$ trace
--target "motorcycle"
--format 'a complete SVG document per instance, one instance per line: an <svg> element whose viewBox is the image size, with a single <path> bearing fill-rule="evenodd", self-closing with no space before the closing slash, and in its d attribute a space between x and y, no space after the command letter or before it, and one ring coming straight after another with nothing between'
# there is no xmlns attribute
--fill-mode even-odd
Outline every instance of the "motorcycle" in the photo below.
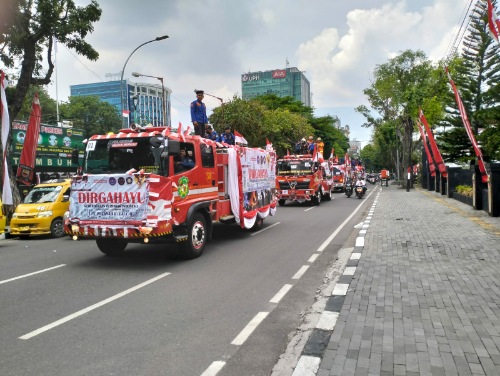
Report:
<svg viewBox="0 0 500 376"><path fill-rule="evenodd" d="M366 185L363 180L359 180L356 182L355 189L355 193L357 198L361 199L364 195L366 191Z"/></svg>
<svg viewBox="0 0 500 376"><path fill-rule="evenodd" d="M347 182L344 189L344 193L346 194L349 199L352 194L353 194L353 187L351 182Z"/></svg>

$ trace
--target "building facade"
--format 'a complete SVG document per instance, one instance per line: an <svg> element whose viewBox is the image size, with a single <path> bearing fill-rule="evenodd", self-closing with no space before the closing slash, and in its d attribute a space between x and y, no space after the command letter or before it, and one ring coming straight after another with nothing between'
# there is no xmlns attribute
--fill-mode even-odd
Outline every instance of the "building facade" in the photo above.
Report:
<svg viewBox="0 0 500 376"><path fill-rule="evenodd" d="M144 125L151 124L154 126L171 125L171 90L167 88L163 88L161 84L135 83L130 82L127 80L123 80L123 84L118 80L109 81L76 85L70 85L70 96L95 96L115 106L119 115L122 116L121 95L122 87L124 91L124 110L129 111L126 127L133 123ZM165 113L166 121L163 120L164 115L163 106L165 106Z"/></svg>
<svg viewBox="0 0 500 376"><path fill-rule="evenodd" d="M293 67L292 68L280 69L266 71L252 72L245 73L241 75L242 91L242 99L249 100L265 94L274 94L280 97L284 97L289 96L302 103L306 106L311 107L311 99L310 84L304 73Z"/></svg>

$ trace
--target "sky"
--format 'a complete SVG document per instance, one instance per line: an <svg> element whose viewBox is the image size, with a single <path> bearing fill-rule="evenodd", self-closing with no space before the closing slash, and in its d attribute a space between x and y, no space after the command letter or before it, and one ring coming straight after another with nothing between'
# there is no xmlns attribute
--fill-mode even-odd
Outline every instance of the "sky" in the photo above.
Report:
<svg viewBox="0 0 500 376"><path fill-rule="evenodd" d="M350 125L350 140L356 139L366 146L371 136L371 129L363 127L364 118L353 110L360 105L369 105L363 90L371 86L374 69L405 50L422 50L433 62L443 59L453 46L470 3L477 0L235 0L167 0L163 1L97 0L103 12L100 21L94 24L94 31L86 39L100 54L98 61L90 61L59 44L57 55L57 76L48 87L49 94L60 101L66 101L70 93L70 85L107 81L111 73L117 81L128 57L137 46L158 36L169 35L168 39L147 44L134 52L125 66L124 80L158 83L157 79L132 77L131 72L163 77L165 84L172 92L172 125L190 124L189 103L195 99L194 88L228 101L235 95L241 97L241 75L248 72L282 69L287 66L299 68L311 83L312 103L315 116L338 116L343 126ZM215 98L205 95L208 115L221 103ZM76 0L77 5L86 6L91 0Z"/></svg>

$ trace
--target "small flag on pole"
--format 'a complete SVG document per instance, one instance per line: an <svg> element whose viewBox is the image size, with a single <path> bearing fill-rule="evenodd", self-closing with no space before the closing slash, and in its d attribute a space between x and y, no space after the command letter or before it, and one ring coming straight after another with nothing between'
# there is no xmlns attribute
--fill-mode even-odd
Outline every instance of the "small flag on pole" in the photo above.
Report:
<svg viewBox="0 0 500 376"><path fill-rule="evenodd" d="M490 33L495 40L500 43L499 36L500 38L500 21L497 16L491 0L488 0L488 25Z"/></svg>
<svg viewBox="0 0 500 376"><path fill-rule="evenodd" d="M235 142L238 143L248 145L248 143L244 137L238 132L235 129L234 133L235 137Z"/></svg>
<svg viewBox="0 0 500 376"><path fill-rule="evenodd" d="M129 118L130 111L128 110L123 110L122 112L122 116L126 118Z"/></svg>

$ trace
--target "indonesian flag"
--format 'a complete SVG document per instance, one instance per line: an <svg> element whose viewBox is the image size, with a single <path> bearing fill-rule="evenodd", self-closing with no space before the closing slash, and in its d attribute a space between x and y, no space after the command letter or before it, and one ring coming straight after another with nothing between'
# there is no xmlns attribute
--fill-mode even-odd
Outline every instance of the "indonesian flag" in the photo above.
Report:
<svg viewBox="0 0 500 376"><path fill-rule="evenodd" d="M188 125L186 130L184 132L184 136L189 135L190 133L190 125Z"/></svg>
<svg viewBox="0 0 500 376"><path fill-rule="evenodd" d="M488 0L488 25L490 33L494 39L498 42L500 42L499 40L500 32L500 21L497 16L492 3L491 4L491 0Z"/></svg>
<svg viewBox="0 0 500 376"><path fill-rule="evenodd" d="M235 137L235 143L238 143L248 145L248 143L244 137L238 132L235 129L234 133Z"/></svg>
<svg viewBox="0 0 500 376"><path fill-rule="evenodd" d="M266 138L266 150L269 151L273 151L273 146L271 142Z"/></svg>
<svg viewBox="0 0 500 376"><path fill-rule="evenodd" d="M122 116L126 118L129 118L130 111L128 110L123 110L122 112Z"/></svg>
<svg viewBox="0 0 500 376"><path fill-rule="evenodd" d="M447 177L448 176L444 162L444 161L441 155L438 147L434 138L434 136L421 108L419 111L419 119L423 124L427 132L429 143L430 144L435 163L443 177Z"/></svg>
<svg viewBox="0 0 500 376"><path fill-rule="evenodd" d="M0 106L1 121L2 125L1 130L1 139L3 154L3 171L2 180L3 178L2 187L2 200L3 204L8 205L13 205L12 191L11 189L7 159L7 145L8 137L10 129L10 120L5 90L5 76L3 71L1 71L0 82L0 95L1 99Z"/></svg>
<svg viewBox="0 0 500 376"><path fill-rule="evenodd" d="M177 132L179 136L182 140L184 143L185 141L185 136L183 132L182 131L182 126L181 122L179 122L179 126L178 127Z"/></svg>
<svg viewBox="0 0 500 376"><path fill-rule="evenodd" d="M431 153L428 147L426 135L420 122L421 121L417 121L417 123L421 136L424 147L426 154L430 172L433 177L436 175L434 161Z"/></svg>
<svg viewBox="0 0 500 376"><path fill-rule="evenodd" d="M313 153L313 162L318 162L319 158L319 154L320 154L317 150L317 146L318 145L314 144Z"/></svg>
<svg viewBox="0 0 500 376"><path fill-rule="evenodd" d="M333 160L335 156L334 155L334 148L332 148L331 153L329 159L329 160Z"/></svg>

